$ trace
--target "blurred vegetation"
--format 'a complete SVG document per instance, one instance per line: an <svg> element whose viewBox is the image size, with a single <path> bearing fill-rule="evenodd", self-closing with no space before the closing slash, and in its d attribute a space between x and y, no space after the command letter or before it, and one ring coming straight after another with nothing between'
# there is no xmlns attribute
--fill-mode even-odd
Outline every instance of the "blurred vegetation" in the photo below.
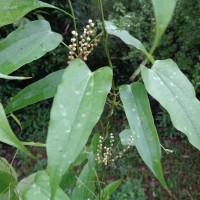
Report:
<svg viewBox="0 0 200 200"><path fill-rule="evenodd" d="M200 97L200 33L200 0L194 0L190 1L184 0L179 0L172 20L162 39L158 48L154 54L155 59L164 59L171 58L175 60L180 68L188 77L196 89L197 97ZM184 142L179 142L178 138L183 137L183 134L178 133L172 126L168 114L163 108L159 107L157 102L150 98L153 113L161 140L167 147L171 148L171 144L175 145L175 162L171 161L168 155L164 155L165 176L173 172L170 176L172 181L168 182L171 188L175 188L173 192L177 195L178 199L186 199L192 194L194 199L200 198L197 186L193 185L186 187L188 180L190 183L195 182L194 176L184 178L187 168L182 166L187 164L188 170L193 169L194 175L198 176L197 171L197 166L193 163L198 152ZM155 23L152 9L151 0L104 0L105 19L115 22L120 28L128 31L145 45L149 50L153 41ZM163 196L163 190L150 185L148 186L152 176L146 169L142 161L135 154L128 154L116 164L114 172L111 168L109 174L114 176L121 173L121 178L125 178L124 184L118 192L113 197L113 199L144 199L144 191L153 198L163 199L169 199ZM7 102L18 92L29 84L45 76L53 71L67 67L67 61L68 51L64 46L60 45L57 49L47 54L41 59L26 65L13 74L33 77L33 79L25 81L10 81L0 80L0 100L6 106ZM49 118L49 113L52 100L46 100L13 113L18 117L22 124L22 131L16 123L12 121L13 128L19 138L25 141L45 141ZM142 54L134 48L127 46L113 36L109 36L110 53L114 67L114 80L117 86L121 84L129 83L129 79L132 74L137 68L144 58ZM68 45L73 27L73 23L71 18L58 11L50 9L43 9L43 11L37 10L25 16L27 20L34 20L44 18L50 22L53 30L63 35L64 40ZM72 1L77 19L78 32L82 32L84 26L91 17L100 28L99 14L97 8L96 0L76 0ZM103 42L103 40L90 57L87 62L88 66L92 69L107 65L107 60L105 56ZM111 124L118 124L113 127L113 133L119 133L122 129L122 121L124 117L120 108L114 111L120 113L120 118L116 118L115 112ZM44 2L50 3L70 12L70 9L67 1L51 0L45 0ZM1 28L0 33L0 39L5 37L20 24L19 23ZM183 178L187 183L181 183L187 189L180 189L181 185L176 182L176 178L180 181L179 179ZM124 177L132 177L126 173L133 172L135 176L131 180ZM41 168L46 161L42 160L42 164L37 162L37 168ZM174 163L176 169L171 170L169 163ZM146 185L141 182L141 173L145 173L142 178ZM186 154L190 159L181 159ZM186 149L177 150L183 147L178 144L181 143ZM200 180L196 180L196 185L200 185ZM183 193L179 194L180 190L184 190ZM17 162L16 165L21 165Z"/></svg>

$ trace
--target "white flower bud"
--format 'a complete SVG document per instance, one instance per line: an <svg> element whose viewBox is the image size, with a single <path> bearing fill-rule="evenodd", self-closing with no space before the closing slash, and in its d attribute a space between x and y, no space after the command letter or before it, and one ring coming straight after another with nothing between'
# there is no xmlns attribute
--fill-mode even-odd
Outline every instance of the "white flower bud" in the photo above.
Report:
<svg viewBox="0 0 200 200"><path fill-rule="evenodd" d="M92 19L90 19L89 18L88 23L92 23Z"/></svg>

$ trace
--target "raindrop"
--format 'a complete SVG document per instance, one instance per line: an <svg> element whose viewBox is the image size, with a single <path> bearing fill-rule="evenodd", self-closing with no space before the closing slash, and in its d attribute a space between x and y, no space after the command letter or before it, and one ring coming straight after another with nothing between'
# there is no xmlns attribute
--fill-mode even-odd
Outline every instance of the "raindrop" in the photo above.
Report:
<svg viewBox="0 0 200 200"><path fill-rule="evenodd" d="M80 92L76 90L75 93L75 94L79 95L80 93Z"/></svg>

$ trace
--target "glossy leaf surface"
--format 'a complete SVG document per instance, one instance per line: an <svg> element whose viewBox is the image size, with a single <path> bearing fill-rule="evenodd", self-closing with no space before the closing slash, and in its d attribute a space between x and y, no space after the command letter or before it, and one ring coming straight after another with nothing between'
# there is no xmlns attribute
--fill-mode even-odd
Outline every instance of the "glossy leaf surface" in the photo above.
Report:
<svg viewBox="0 0 200 200"><path fill-rule="evenodd" d="M134 142L133 133L132 134L131 129L126 129L122 131L119 135L121 143L123 146L129 146L127 145L134 146ZM133 138L133 142L132 140Z"/></svg>
<svg viewBox="0 0 200 200"><path fill-rule="evenodd" d="M156 21L156 34L154 44L154 49L157 46L159 41L161 37L165 31L172 17L176 4L176 0L152 0L152 2L154 9L154 13Z"/></svg>
<svg viewBox="0 0 200 200"><path fill-rule="evenodd" d="M9 103L6 108L6 113L14 112L14 111L18 110L27 106L52 97L55 96L57 89L59 83L60 83L64 70L59 70L48 75L44 78L40 80L29 85L18 93L18 94L13 97Z"/></svg>
<svg viewBox="0 0 200 200"><path fill-rule="evenodd" d="M108 92L110 91L112 79L112 73L111 69L107 67L101 68L92 73L82 60L72 60L69 66L64 73L60 84L58 87L57 93L54 100L51 112L47 141L48 169L50 176L52 191L54 195L63 174L69 167L83 149L93 128L99 119L102 113Z"/></svg>
<svg viewBox="0 0 200 200"><path fill-rule="evenodd" d="M154 123L148 99L147 93L142 83L134 83L130 85L124 85L120 87L120 96L122 100L124 108L129 124L134 139L134 143L140 155L143 160L151 170L158 179L162 185L166 188L166 184L163 176L161 164L161 153L160 144L156 129Z"/></svg>
<svg viewBox="0 0 200 200"><path fill-rule="evenodd" d="M54 49L59 45L62 40L62 36L59 34L51 31L51 28L49 22L42 20L37 20L29 23L17 29L7 36L4 40L0 41L0 73L7 75L16 70L22 66L28 63L41 57L48 52Z"/></svg>
<svg viewBox="0 0 200 200"><path fill-rule="evenodd" d="M142 75L145 86L150 95L154 97L169 113L173 124L175 128L187 135L188 139L189 139L190 143L200 150L200 122L199 118L200 114L200 103L196 97L194 88L187 78L179 69L175 62L170 59L165 60L157 60L151 69L149 69L143 66L142 71Z"/></svg>
<svg viewBox="0 0 200 200"><path fill-rule="evenodd" d="M21 143L15 135L12 130L9 124L4 111L2 104L0 102L0 120L1 118L0 125L0 141L4 143L8 144L17 148L25 153L30 156L33 157L33 156Z"/></svg>
<svg viewBox="0 0 200 200"><path fill-rule="evenodd" d="M1 0L0 3L0 27L5 25L10 24L18 20L24 16L26 14L32 10L43 7L51 8L55 8L55 7L49 4L36 0Z"/></svg>
<svg viewBox="0 0 200 200"><path fill-rule="evenodd" d="M24 191L20 191L22 192L22 199L25 200L33 200L33 198L39 200L43 200L50 199L50 189L49 178L45 171L40 171L30 178L30 181L32 181L32 185L28 184L29 186L24 188ZM69 200L69 199L65 193L59 188L57 191L55 196L55 200ZM29 178L30 177L26 178L29 179ZM27 181L29 181L28 179Z"/></svg>
<svg viewBox="0 0 200 200"><path fill-rule="evenodd" d="M109 34L114 35L120 38L125 44L133 46L140 50L151 60L153 59L151 55L147 52L144 46L140 41L129 34L130 33L124 30L119 30L113 23L109 21L105 21L106 30L108 33Z"/></svg>

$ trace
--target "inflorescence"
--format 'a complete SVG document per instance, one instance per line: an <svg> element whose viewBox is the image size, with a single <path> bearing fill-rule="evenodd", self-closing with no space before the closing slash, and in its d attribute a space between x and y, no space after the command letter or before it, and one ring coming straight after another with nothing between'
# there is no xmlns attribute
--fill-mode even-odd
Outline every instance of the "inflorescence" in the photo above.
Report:
<svg viewBox="0 0 200 200"><path fill-rule="evenodd" d="M69 65L70 61L74 59L75 57L75 56L85 61L86 61L88 56L94 49L94 47L98 46L98 44L102 35L102 32L93 39L92 38L94 34L93 33L94 24L92 20L90 19L89 18L88 23L84 29L83 33L78 39L78 34L77 32L73 30L72 33L73 37L71 39L71 43L69 46L70 52L69 50L68 63Z"/></svg>
<svg viewBox="0 0 200 200"><path fill-rule="evenodd" d="M113 156L114 150L113 148L114 144L114 136L112 132L110 135L110 141L109 147L104 146L104 142L105 140L103 136L100 136L99 138L99 142L97 150L96 159L96 160L98 163L99 164L103 163L104 164L107 166L109 160L111 160L113 162L118 159L122 157L125 152L130 148L132 144L134 139L131 135L130 141L127 146L127 147L120 151L117 155Z"/></svg>

